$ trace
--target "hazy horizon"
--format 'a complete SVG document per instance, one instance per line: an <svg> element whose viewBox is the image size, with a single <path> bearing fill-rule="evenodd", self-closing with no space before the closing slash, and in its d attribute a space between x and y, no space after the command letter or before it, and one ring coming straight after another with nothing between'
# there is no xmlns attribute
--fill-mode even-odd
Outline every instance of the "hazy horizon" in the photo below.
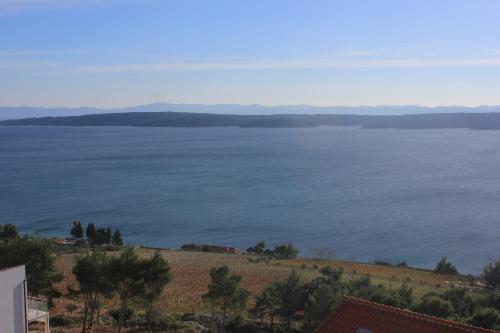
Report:
<svg viewBox="0 0 500 333"><path fill-rule="evenodd" d="M74 105L76 106L59 104L46 105L28 104L1 104L0 107L9 108L33 108L56 109L60 108L75 109L82 108L105 109L116 109L137 107L142 106L166 104L169 105L192 105L215 106L227 106L231 105L244 106L256 106L269 108L288 107L301 107L324 108L357 108L364 107L368 108L387 107L401 108L408 107L415 107L430 108L434 109L439 108L457 107L470 108L493 107L500 106L500 102L497 104L480 104L468 105L464 104L460 105L456 104L439 104L435 105L417 104L324 104L273 104L251 103L194 103L187 101L174 102L172 101L158 101L142 104L119 104L107 106L88 104Z"/></svg>
<svg viewBox="0 0 500 333"><path fill-rule="evenodd" d="M253 1L249 3L221 0L207 2L185 1L180 2L152 0L147 1L117 0L90 1L76 0L0 0L0 105L21 105L79 107L88 105L103 108L150 104L161 101L194 104L232 104L346 106L369 105L466 105L500 105L500 24L497 18L500 3L494 0L425 2L417 1L384 1L358 3L347 1Z"/></svg>
<svg viewBox="0 0 500 333"><path fill-rule="evenodd" d="M220 114L251 115L296 114L319 114L384 115L426 114L435 113L479 113L500 112L500 105L484 105L475 107L459 106L443 106L431 107L415 105L341 106L286 105L280 105L272 106L256 104L196 104L186 103L178 104L165 102L140 105L136 105L124 107L102 108L84 106L72 108L62 107L12 106L0 106L0 120L47 117L48 116L76 116L94 114L139 112L178 112Z"/></svg>

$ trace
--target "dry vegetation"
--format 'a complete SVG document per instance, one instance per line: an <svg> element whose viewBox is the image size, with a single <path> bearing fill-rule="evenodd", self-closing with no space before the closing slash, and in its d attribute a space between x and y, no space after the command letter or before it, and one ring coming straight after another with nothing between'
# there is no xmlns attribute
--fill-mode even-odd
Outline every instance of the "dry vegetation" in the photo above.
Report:
<svg viewBox="0 0 500 333"><path fill-rule="evenodd" d="M265 286L275 279L285 278L293 266L306 282L319 275L318 268L327 266L344 269L347 279L352 279L363 274L370 274L374 283L383 284L392 288L398 288L406 279L411 282L417 299L430 290L447 288L447 286L467 283L463 278L436 275L429 271L414 269L383 266L350 262L308 259L274 260L268 263L251 263L248 258L257 258L253 256L181 251L177 250L161 250L162 254L171 265L174 278L173 282L168 285L160 299L159 306L162 310L172 314L207 312L200 296L206 292L209 281L209 272L210 268L227 264L233 274L242 275L242 287L249 289L253 295L259 294ZM64 296L55 300L55 306L51 311L51 315L63 314L70 317L66 307L69 303L76 304L80 308L71 315L78 316L81 308L81 301L77 298L68 297L68 288L79 289L71 270L73 266L75 255L60 255L57 261L57 268L64 274L64 280L57 286ZM66 327L62 329L54 328L51 332L78 332L76 323L70 328ZM104 302L103 312L110 308L118 306L115 299ZM151 256L155 250L141 248L137 251L143 256ZM110 332L105 326L97 326L94 332Z"/></svg>

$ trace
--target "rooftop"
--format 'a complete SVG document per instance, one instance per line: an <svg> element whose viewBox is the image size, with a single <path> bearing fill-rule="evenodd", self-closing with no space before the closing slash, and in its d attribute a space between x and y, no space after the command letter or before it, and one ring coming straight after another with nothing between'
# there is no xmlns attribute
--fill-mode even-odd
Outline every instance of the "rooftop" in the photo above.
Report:
<svg viewBox="0 0 500 333"><path fill-rule="evenodd" d="M375 303L351 297L344 296L342 301L338 308L318 327L315 333L398 333L404 332L409 333L485 333L499 332L498 331L479 328L447 320L405 310Z"/></svg>

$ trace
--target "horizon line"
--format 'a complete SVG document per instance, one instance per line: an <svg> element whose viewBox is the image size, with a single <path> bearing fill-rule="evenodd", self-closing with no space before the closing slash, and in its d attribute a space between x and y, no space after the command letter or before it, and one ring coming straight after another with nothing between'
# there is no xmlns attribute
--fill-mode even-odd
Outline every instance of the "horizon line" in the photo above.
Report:
<svg viewBox="0 0 500 333"><path fill-rule="evenodd" d="M229 103L197 103L181 102L177 103L167 102L151 102L153 103L127 105L123 106L114 106L106 107L85 105L79 106L50 106L28 105L0 105L0 108L28 108L51 109L90 109L105 110L120 109L151 106L163 104L177 106L204 106L208 107L227 106L254 107L272 108L287 107L302 107L319 108L323 109L328 108L370 108L393 107L401 108L406 107L413 107L433 109L442 108L468 108L472 109L483 108L489 108L500 107L500 104L455 105L457 104L437 105L413 104L372 104L368 105L364 104L352 105L324 105L302 104L267 104L253 103L249 104Z"/></svg>

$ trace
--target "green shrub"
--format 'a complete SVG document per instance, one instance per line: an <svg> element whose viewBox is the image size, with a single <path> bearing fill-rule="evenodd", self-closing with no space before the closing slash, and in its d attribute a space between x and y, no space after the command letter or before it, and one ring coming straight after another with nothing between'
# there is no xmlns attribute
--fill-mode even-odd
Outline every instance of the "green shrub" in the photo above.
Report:
<svg viewBox="0 0 500 333"><path fill-rule="evenodd" d="M50 326L58 327L56 326L64 326L70 324L70 319L68 318L63 315L55 315L49 318Z"/></svg>
<svg viewBox="0 0 500 333"><path fill-rule="evenodd" d="M447 275L457 275L459 274L457 269L452 263L448 261L446 257L442 257L438 263L437 262L436 268L432 271L436 274Z"/></svg>
<svg viewBox="0 0 500 333"><path fill-rule="evenodd" d="M495 309L491 308L480 308L475 312L473 316L469 321L471 325L488 329L491 329L495 328L500 319L500 315Z"/></svg>
<svg viewBox="0 0 500 333"><path fill-rule="evenodd" d="M406 303L398 293L392 290L388 290L384 288L378 287L370 297L369 300L377 303L395 307L400 308L404 308L406 305Z"/></svg>
<svg viewBox="0 0 500 333"><path fill-rule="evenodd" d="M125 310L124 316L124 320L125 322L129 322L133 317L135 313L134 309L127 307ZM120 312L118 308L113 308L109 310L108 313L114 320L118 322L119 318L119 314Z"/></svg>
<svg viewBox="0 0 500 333"><path fill-rule="evenodd" d="M180 316L180 320L185 321L195 321L196 317L197 316L193 313L185 313Z"/></svg>
<svg viewBox="0 0 500 333"><path fill-rule="evenodd" d="M182 326L180 322L174 316L166 315L160 315L152 320L151 326L156 329L164 330L169 329L178 329L182 328Z"/></svg>
<svg viewBox="0 0 500 333"><path fill-rule="evenodd" d="M454 313L454 309L452 304L450 301L446 301L442 299L438 296L433 293L431 293L424 296L421 303L420 303L414 307L414 311L433 316L442 318L446 318L450 316L450 315Z"/></svg>
<svg viewBox="0 0 500 333"><path fill-rule="evenodd" d="M499 288L500 286L500 261L498 261L493 264L490 263L489 265L485 267L483 272L483 276L482 276L485 281L487 285L493 288Z"/></svg>

